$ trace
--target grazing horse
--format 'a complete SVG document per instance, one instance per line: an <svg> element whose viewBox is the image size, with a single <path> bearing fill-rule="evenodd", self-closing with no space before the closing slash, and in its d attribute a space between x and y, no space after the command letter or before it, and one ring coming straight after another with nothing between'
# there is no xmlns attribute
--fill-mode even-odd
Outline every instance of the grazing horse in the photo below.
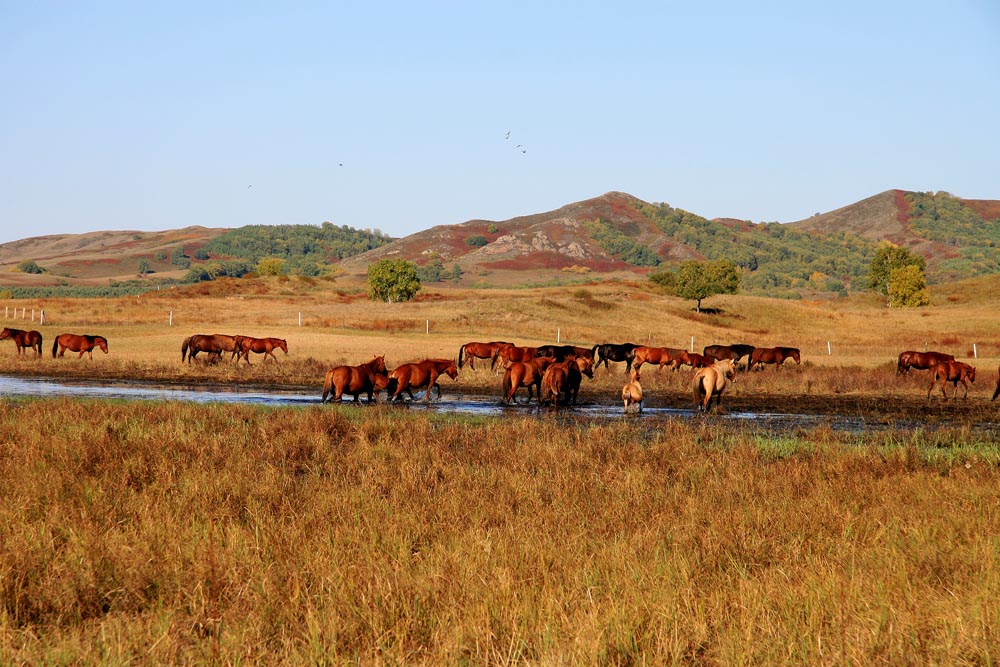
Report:
<svg viewBox="0 0 1000 667"><path fill-rule="evenodd" d="M445 374L453 380L457 379L458 370L454 361L450 359L426 359L419 362L402 364L394 369L389 373L390 384L389 399L398 401L403 391L407 392L412 400L414 400L413 389L419 389L426 386L425 402L430 402L431 389L437 385L437 380L441 374Z"/></svg>
<svg viewBox="0 0 1000 667"><path fill-rule="evenodd" d="M626 362L625 373L631 372L635 349L641 346L628 342L619 344L610 343L606 343L595 345L592 351L592 356L596 352L596 366L599 367L603 361L605 369L609 369L609 361L621 362L622 361Z"/></svg>
<svg viewBox="0 0 1000 667"><path fill-rule="evenodd" d="M474 362L475 359L491 359L491 371L494 368L499 351L506 347L512 347L513 343L501 341L495 341L493 342L470 342L461 346L458 353L458 361L457 365L460 370L463 366L464 360L467 359L470 368L475 371Z"/></svg>
<svg viewBox="0 0 1000 667"><path fill-rule="evenodd" d="M640 346L635 348L633 357L632 368L637 371L646 363L655 364L658 366L657 370L661 370L666 365L671 364L685 351L675 348ZM677 369L673 365L672 368Z"/></svg>
<svg viewBox="0 0 1000 667"><path fill-rule="evenodd" d="M340 366L330 369L326 374L322 396L321 403L326 402L328 396L332 396L331 400L339 402L345 392L353 395L353 402L359 402L360 393L367 393L369 403L373 402L373 396L379 389L388 387L388 373L383 356L376 356L369 362L356 366Z"/></svg>
<svg viewBox="0 0 1000 667"><path fill-rule="evenodd" d="M107 341L104 337L95 335L82 335L65 333L57 336L53 343L52 352L53 358L62 357L67 349L74 352L79 352L78 358L81 358L86 352L92 360L92 352L95 347L100 348L106 355L108 352L108 345Z"/></svg>
<svg viewBox="0 0 1000 667"><path fill-rule="evenodd" d="M682 365L690 365L693 369L702 368L706 368L712 366L717 360L710 356L684 351L682 351L673 361L671 365L672 370L675 370Z"/></svg>
<svg viewBox="0 0 1000 667"><path fill-rule="evenodd" d="M1000 368L998 368L998 372L997 385L994 393L992 397L991 401L995 401L1000 394ZM957 386L956 389L957 391Z"/></svg>
<svg viewBox="0 0 1000 667"><path fill-rule="evenodd" d="M762 369L765 364L775 364L778 370L787 359L793 359L797 364L801 364L800 357L800 352L798 348L790 347L775 347L771 348L755 348L750 355L750 361L748 365L748 370L755 365L758 369Z"/></svg>
<svg viewBox="0 0 1000 667"><path fill-rule="evenodd" d="M707 345L703 350L703 355L712 357L717 360L730 359L734 361L738 366L740 361L744 356L748 357L747 369L749 370L749 356L753 353L755 346L746 344L718 345Z"/></svg>
<svg viewBox="0 0 1000 667"><path fill-rule="evenodd" d="M269 337L265 338L257 338L246 336L235 336L235 349L237 357L237 363L240 356L246 360L247 365L250 365L249 356L250 352L257 353L262 353L264 362L269 355L276 363L277 359L273 350L280 349L287 355L288 352L286 339Z"/></svg>
<svg viewBox="0 0 1000 667"><path fill-rule="evenodd" d="M964 388L964 398L968 397L968 383L975 383L976 368L963 362L955 361L942 361L933 367L932 380L929 387L927 396L928 400L935 385L940 381L940 388L943 396L947 401L945 386L947 382L952 382L954 387L953 398L957 398L957 386L960 381Z"/></svg>
<svg viewBox="0 0 1000 667"><path fill-rule="evenodd" d="M715 361L711 366L697 370L693 380L693 395L696 406L696 411L703 412L708 412L713 398L715 399L716 410L720 407L722 394L727 386L727 381L736 382L736 366L734 361L730 359Z"/></svg>
<svg viewBox="0 0 1000 667"><path fill-rule="evenodd" d="M195 334L184 339L181 349L182 353L182 363L186 359L190 364L200 352L207 352L210 360L214 361L221 357L222 352L231 352L231 360L237 356L238 352L236 340L239 336L220 334Z"/></svg>
<svg viewBox="0 0 1000 667"><path fill-rule="evenodd" d="M20 355L24 353L24 347L36 351L36 358L42 357L42 346L43 338L40 332L33 330L28 331L10 328L4 328L0 333L0 340L11 338L14 342L17 354Z"/></svg>
<svg viewBox="0 0 1000 667"><path fill-rule="evenodd" d="M522 387L529 388L528 400L529 404L536 389L539 402L541 397L541 383L544 371L551 363L555 362L555 357L537 357L528 361L522 361L513 362L506 368L502 386L504 402L509 404L515 402L515 395L517 390Z"/></svg>
<svg viewBox="0 0 1000 667"><path fill-rule="evenodd" d="M541 357L553 357L560 362L572 357L586 357L593 360L593 350L590 348L567 345L554 345L553 344L540 346L536 350L536 356Z"/></svg>
<svg viewBox="0 0 1000 667"><path fill-rule="evenodd" d="M638 368L633 368L630 374L630 382L624 386L621 393L624 404L624 411L627 413L632 405L636 406L638 412L642 413L643 390L639 381L641 376Z"/></svg>
<svg viewBox="0 0 1000 667"><path fill-rule="evenodd" d="M922 352L912 351L904 351L899 354L897 365L897 375L907 373L911 367L920 370L925 370L930 369L942 362L955 360L954 356L950 354L933 351Z"/></svg>

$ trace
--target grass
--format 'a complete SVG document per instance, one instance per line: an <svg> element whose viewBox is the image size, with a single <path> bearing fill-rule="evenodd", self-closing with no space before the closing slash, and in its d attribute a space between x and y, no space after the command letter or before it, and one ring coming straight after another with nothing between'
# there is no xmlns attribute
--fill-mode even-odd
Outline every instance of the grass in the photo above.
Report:
<svg viewBox="0 0 1000 667"><path fill-rule="evenodd" d="M328 367L385 353L390 366L422 357L453 356L466 340L504 340L583 343L627 340L682 347L718 342L791 343L803 348L803 366L741 375L722 401L733 409L775 410L827 404L887 421L887 428L857 433L821 426L771 433L713 418L567 420L558 415L474 417L344 405L280 409L234 405L0 399L0 655L10 664L968 664L994 664L1000 657L1000 513L996 512L1000 457L995 434L979 427L997 423L994 387L996 295L976 304L954 301L917 311L890 311L867 299L793 303L738 296L713 298L714 315L692 319L689 304L622 283L544 290L440 290L403 305L372 304L350 291L323 285L231 281L190 293L160 294L131 300L46 300L44 328L13 320L4 325L41 329L48 343L60 331L103 333L112 353L88 359L16 358L12 344L0 346L0 373L315 387ZM926 375L895 376L894 357L902 347L922 348L922 339L960 351L978 341L980 379L967 401L926 401ZM196 331L287 337L290 353L278 363L181 365L180 341ZM644 371L642 380L653 405L690 406L689 372ZM581 399L618 405L621 367L585 382ZM499 395L498 376L464 370L452 388L474 394Z"/></svg>

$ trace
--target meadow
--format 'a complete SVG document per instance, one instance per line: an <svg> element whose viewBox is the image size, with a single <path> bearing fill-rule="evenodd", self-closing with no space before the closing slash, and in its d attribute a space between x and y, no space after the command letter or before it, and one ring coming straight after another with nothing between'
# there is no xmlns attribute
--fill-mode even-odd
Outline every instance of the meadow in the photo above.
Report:
<svg viewBox="0 0 1000 667"><path fill-rule="evenodd" d="M439 291L407 305L372 304L356 291L296 281L232 283L120 301L55 300L21 306L46 310L44 327L11 319L5 325L44 330L44 358L17 358L8 340L0 349L2 373L316 387L317 405L298 408L0 398L0 653L8 664L789 664L995 664L1000 657L1000 455L994 429L1000 408L989 400L997 376L996 289L983 288L983 300L943 291L930 309L892 312L869 299L811 303L730 296L709 301L716 312L697 317L687 304L623 282L560 290ZM845 432L822 425L776 433L717 418L578 420L556 411L513 413L497 419L406 411L390 406L318 405L324 369L385 353L390 366L422 357L453 356L466 340L556 341L573 343L626 340L681 347L719 342L796 345L803 350L803 366L745 374L732 388L731 405L794 406L807 399L870 415L918 407L929 425ZM894 355L926 344L969 360L974 344L981 374L967 401L926 400L926 376L895 377ZM193 332L244 333L288 338L290 355L265 364L181 364L180 341ZM48 345L61 331L107 335L111 354L52 360ZM689 372L646 373L655 402L687 404ZM620 367L585 382L581 400L615 402L623 380ZM498 392L499 378L486 371L465 371L444 391Z"/></svg>

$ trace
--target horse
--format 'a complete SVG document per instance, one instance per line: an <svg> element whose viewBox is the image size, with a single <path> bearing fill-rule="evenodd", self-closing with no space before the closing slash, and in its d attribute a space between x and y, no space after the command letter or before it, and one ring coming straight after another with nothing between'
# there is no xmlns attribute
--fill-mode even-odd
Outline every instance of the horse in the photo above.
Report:
<svg viewBox="0 0 1000 667"><path fill-rule="evenodd" d="M773 348L755 348L750 355L750 361L748 365L748 370L755 366L759 369L763 368L764 364L775 364L778 370L786 359L793 359L797 364L801 364L799 348L789 347L775 347Z"/></svg>
<svg viewBox="0 0 1000 667"><path fill-rule="evenodd" d="M603 361L605 369L609 368L609 361L621 362L622 361L626 362L625 373L631 372L635 349L641 346L628 342L619 344L609 343L603 343L594 346L591 353L592 359L596 352L596 366L599 367Z"/></svg>
<svg viewBox="0 0 1000 667"><path fill-rule="evenodd" d="M693 396L696 406L696 412L708 412L711 406L712 399L715 398L716 407L718 411L721 403L721 397L727 385L727 381L736 382L736 363L730 359L715 361L711 366L697 370L693 380Z"/></svg>
<svg viewBox="0 0 1000 667"><path fill-rule="evenodd" d="M738 366L740 361L744 356L748 357L747 369L749 370L749 357L753 352L756 346L745 344L721 345L716 344L703 347L703 355L712 357L717 360L730 359L734 361Z"/></svg>
<svg viewBox="0 0 1000 667"><path fill-rule="evenodd" d="M463 366L464 358L468 360L469 367L475 371L474 362L475 359L491 359L491 371L494 368L499 351L505 347L512 347L513 343L502 341L495 341L493 342L470 342L461 346L458 353L458 361L457 366L460 370Z"/></svg>
<svg viewBox="0 0 1000 667"><path fill-rule="evenodd" d="M269 355L276 363L277 359L273 350L280 349L287 355L288 352L286 339L269 337L265 338L257 338L246 336L235 336L235 346L237 357L237 362L240 357L245 358L247 365L250 365L249 356L249 352L260 353L264 355L263 359L265 362Z"/></svg>
<svg viewBox="0 0 1000 667"><path fill-rule="evenodd" d="M946 361L955 361L954 355L933 351L922 352L914 351L904 351L899 354L897 364L897 375L904 374L908 372L910 368L915 368L919 370L927 370L932 368L939 363Z"/></svg>
<svg viewBox="0 0 1000 667"><path fill-rule="evenodd" d="M624 410L627 414L631 405L636 405L638 413L642 413L643 390L639 381L641 376L639 370L634 367L630 374L630 382L623 387L621 393L624 404Z"/></svg>
<svg viewBox="0 0 1000 667"><path fill-rule="evenodd" d="M190 364L201 351L209 354L209 358L213 361L221 357L222 352L231 352L231 360L239 355L236 340L239 336L220 334L195 334L184 339L181 349L182 353L182 363L186 359Z"/></svg>
<svg viewBox="0 0 1000 667"><path fill-rule="evenodd" d="M95 347L100 348L106 355L108 352L108 345L107 341L104 337L96 335L83 335L64 333L57 336L53 342L52 353L52 358L63 357L67 349L74 352L79 352L78 358L81 358L86 352L92 360L92 352Z"/></svg>
<svg viewBox="0 0 1000 667"><path fill-rule="evenodd" d="M933 367L932 380L929 387L927 397L930 400L932 390L939 381L943 397L947 400L945 386L947 382L952 382L954 387L953 398L957 398L957 386L960 381L964 388L964 398L968 397L968 383L975 383L976 368L963 362L955 361L942 361Z"/></svg>
<svg viewBox="0 0 1000 667"><path fill-rule="evenodd" d="M373 397L379 389L389 387L389 379L383 355L374 357L370 362L356 366L340 366L330 369L325 377L321 403L326 402L328 396L332 396L331 401L339 402L345 392L353 395L353 402L359 402L360 393L367 393L369 403L373 402Z"/></svg>
<svg viewBox="0 0 1000 667"><path fill-rule="evenodd" d="M656 364L659 371L664 366L670 364L685 351L675 348L640 346L635 348L633 357L632 368L638 371L644 363Z"/></svg>
<svg viewBox="0 0 1000 667"><path fill-rule="evenodd" d="M498 350L498 358L501 360L503 368L507 368L511 363L529 361L537 356L537 347L519 346L512 345L507 347L503 347Z"/></svg>
<svg viewBox="0 0 1000 667"><path fill-rule="evenodd" d="M430 402L431 389L437 385L438 376L445 374L453 380L457 379L458 371L454 360L449 359L426 359L419 362L402 364L394 369L389 373L390 384L389 399L398 401L404 389L409 395L411 400L415 398L411 390L427 387L425 401Z"/></svg>
<svg viewBox="0 0 1000 667"><path fill-rule="evenodd" d="M537 357L530 360L513 362L506 368L502 384L503 398L504 402L509 404L514 402L516 391L522 387L527 387L529 392L528 399L529 404L536 389L539 402L541 397L541 383L544 371L550 364L555 362L555 357Z"/></svg>
<svg viewBox="0 0 1000 667"><path fill-rule="evenodd" d="M35 330L28 331L10 328L4 328L0 333L0 340L11 338L14 342L17 354L20 355L24 353L24 349L28 348L36 351L36 358L42 357L42 346L43 338L41 333Z"/></svg>
<svg viewBox="0 0 1000 667"><path fill-rule="evenodd" d="M551 401L554 407L558 407L559 397L563 396L565 405L575 405L583 375L593 379L592 363L589 358L579 358L567 359L562 362L556 362L549 365L542 377L542 393L539 398L539 404Z"/></svg>
<svg viewBox="0 0 1000 667"><path fill-rule="evenodd" d="M998 372L997 385L994 393L992 397L991 401L995 401L1000 394L1000 368L998 368Z"/></svg>
<svg viewBox="0 0 1000 667"><path fill-rule="evenodd" d="M694 369L711 367L717 360L710 356L684 351L683 351L671 362L671 369L675 370L682 365L689 365Z"/></svg>
<svg viewBox="0 0 1000 667"><path fill-rule="evenodd" d="M536 356L541 357L553 357L560 362L572 357L587 357L593 360L593 350L590 348L567 345L556 345L550 344L536 347Z"/></svg>

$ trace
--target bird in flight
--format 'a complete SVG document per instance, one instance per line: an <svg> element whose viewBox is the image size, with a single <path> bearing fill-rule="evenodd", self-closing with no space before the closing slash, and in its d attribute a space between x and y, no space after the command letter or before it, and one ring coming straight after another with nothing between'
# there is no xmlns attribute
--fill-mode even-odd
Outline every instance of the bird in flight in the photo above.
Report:
<svg viewBox="0 0 1000 667"><path fill-rule="evenodd" d="M509 139L511 132L509 129L506 133L505 138L505 139Z"/></svg>

